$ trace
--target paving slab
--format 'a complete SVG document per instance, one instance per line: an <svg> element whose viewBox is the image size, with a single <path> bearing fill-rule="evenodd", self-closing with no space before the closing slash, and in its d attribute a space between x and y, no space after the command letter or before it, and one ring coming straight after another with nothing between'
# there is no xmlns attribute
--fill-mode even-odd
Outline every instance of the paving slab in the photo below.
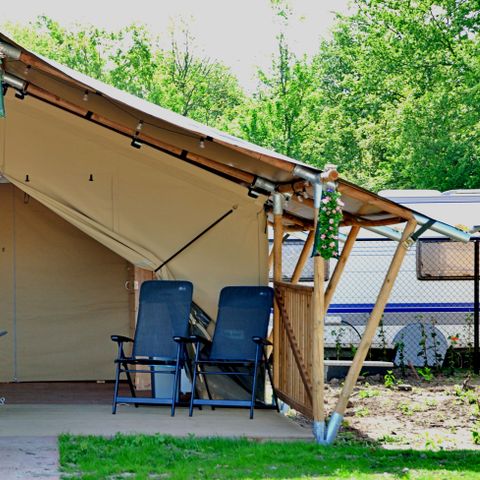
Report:
<svg viewBox="0 0 480 480"><path fill-rule="evenodd" d="M312 439L312 434L309 428L305 428L275 411L269 410L256 410L254 419L250 420L246 409L218 409L214 411L205 407L202 411L196 410L192 418L188 417L188 409L179 407L174 418L170 416L169 408L159 407L141 407L136 410L133 406L119 405L116 415L112 415L110 405L37 405L21 404L0 406L0 437L27 436L25 437L39 436L52 437L64 433L84 435L98 435L111 436L117 433L125 433L166 434L176 436L186 436L191 434L201 437L211 436L234 437L245 437L254 439L299 440Z"/></svg>
<svg viewBox="0 0 480 480"><path fill-rule="evenodd" d="M19 436L11 437L5 436L0 438L0 479L5 480L52 480L60 478L58 467L58 449L56 437L43 436L39 437L25 436Z"/></svg>

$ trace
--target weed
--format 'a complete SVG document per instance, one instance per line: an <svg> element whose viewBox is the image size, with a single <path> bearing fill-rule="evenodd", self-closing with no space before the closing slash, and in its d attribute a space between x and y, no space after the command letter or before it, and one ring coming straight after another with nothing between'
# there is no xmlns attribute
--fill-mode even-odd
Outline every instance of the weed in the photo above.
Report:
<svg viewBox="0 0 480 480"><path fill-rule="evenodd" d="M428 382L432 380L433 378L433 374L431 369L427 366L417 369L418 373L423 379L424 380Z"/></svg>
<svg viewBox="0 0 480 480"><path fill-rule="evenodd" d="M340 330L332 330L331 334L335 339L335 344L336 360L340 360L340 359L342 352L342 340L345 333L345 329L341 328L338 329Z"/></svg>
<svg viewBox="0 0 480 480"><path fill-rule="evenodd" d="M376 389L371 389L367 387L371 386L367 383L366 386L367 388L359 392L359 398L363 399L368 398L376 397L380 395L380 391Z"/></svg>
<svg viewBox="0 0 480 480"><path fill-rule="evenodd" d="M401 371L402 377L405 377L406 372L405 357L405 345L403 333L400 338L400 341L397 342L395 346L397 348L398 354L399 364Z"/></svg>
<svg viewBox="0 0 480 480"><path fill-rule="evenodd" d="M387 372L385 376L384 377L384 386L387 388L392 388L396 383L396 379L394 375L392 370L387 370Z"/></svg>
<svg viewBox="0 0 480 480"><path fill-rule="evenodd" d="M379 325L379 329L378 336L380 340L380 348L381 346L383 360L386 361L388 360L387 350L387 346L386 337L383 319L383 314L382 316Z"/></svg>
<svg viewBox="0 0 480 480"><path fill-rule="evenodd" d="M431 331L430 335L432 340L432 345L434 356L434 365L437 371L440 369L443 359L442 355L439 351L440 343L437 338L438 336L436 328L437 323L438 323L435 317L431 317L430 321L431 325Z"/></svg>
<svg viewBox="0 0 480 480"><path fill-rule="evenodd" d="M472 439L474 444L476 445L480 445L480 421L476 421L472 429Z"/></svg>
<svg viewBox="0 0 480 480"><path fill-rule="evenodd" d="M357 409L356 408L355 415L359 417L364 417L370 414L370 410L366 407L361 407Z"/></svg>
<svg viewBox="0 0 480 480"><path fill-rule="evenodd" d="M421 405L417 404L416 403L412 404L405 402L398 404L398 407L402 414L406 415L407 416L412 416L414 413L423 411Z"/></svg>
<svg viewBox="0 0 480 480"><path fill-rule="evenodd" d="M434 407L438 406L438 401L435 399L428 399L425 401L425 405L428 407Z"/></svg>
<svg viewBox="0 0 480 480"><path fill-rule="evenodd" d="M424 367L428 367L428 356L427 341L427 337L423 316L421 315L416 316L416 317L419 322L421 330L421 337L419 343L420 350L417 355L419 357L423 358Z"/></svg>
<svg viewBox="0 0 480 480"><path fill-rule="evenodd" d="M426 432L425 433L425 449L428 450L438 450L443 448L444 439L440 436L438 435L432 436L428 431Z"/></svg>

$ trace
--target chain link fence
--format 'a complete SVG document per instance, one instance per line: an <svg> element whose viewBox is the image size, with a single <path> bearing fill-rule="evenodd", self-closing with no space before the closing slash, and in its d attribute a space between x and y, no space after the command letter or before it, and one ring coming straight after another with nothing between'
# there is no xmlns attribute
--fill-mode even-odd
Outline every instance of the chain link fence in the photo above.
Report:
<svg viewBox="0 0 480 480"><path fill-rule="evenodd" d="M441 239L419 239L408 251L373 342L368 359L392 361L399 367L405 368L411 365L418 367L452 368L472 368L474 360L474 243L480 239L473 240L467 244ZM325 344L327 359L348 359L354 356L398 243L387 239L367 238L358 239L353 249L325 319ZM282 263L285 281L290 279L304 243L304 239L287 238L284 242ZM313 260L308 259L299 282L313 286ZM330 260L327 271L328 277L334 269L336 261Z"/></svg>

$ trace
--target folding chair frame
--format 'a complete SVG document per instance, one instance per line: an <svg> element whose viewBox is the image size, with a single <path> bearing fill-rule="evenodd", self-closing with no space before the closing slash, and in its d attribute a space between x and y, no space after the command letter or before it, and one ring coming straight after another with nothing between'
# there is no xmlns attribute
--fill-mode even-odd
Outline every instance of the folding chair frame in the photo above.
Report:
<svg viewBox="0 0 480 480"><path fill-rule="evenodd" d="M192 342L191 338L176 336L172 338L177 344L177 352L176 359L168 359L164 360L151 358L139 358L127 357L124 352L123 344L128 342L133 343L133 339L119 335L112 335L111 340L118 343L118 352L115 360L116 370L113 402L112 405L112 414L116 414L117 404L121 403L134 404L136 408L141 404L148 405L171 405L171 416L175 416L175 408L178 403L178 397L181 385L181 372L184 367L189 365L185 345ZM149 373L153 376L155 374L165 374L174 375L174 378L171 397L165 398L154 398L155 391L152 391L152 397L137 397L134 384L132 380L131 373ZM125 373L128 385L131 393L131 397L121 396L118 395L120 379L121 373ZM145 369L129 368L129 365L149 367ZM174 371L160 368L166 366L175 367Z"/></svg>
<svg viewBox="0 0 480 480"><path fill-rule="evenodd" d="M273 392L273 396L276 409L279 411L278 399L274 387L271 369L265 351L265 346L273 344L269 340L259 337L252 337L252 341L256 344L256 352L254 360L236 360L200 359L200 350L201 344L210 344L210 341L198 336L192 336L191 340L195 342L195 354L193 366L192 392L189 411L189 416L193 416L193 407L206 405L224 407L249 407L250 411L250 418L253 420L257 387L257 381L259 366L265 364ZM224 375L253 376L252 392L250 400L216 400L212 399L208 385L206 375ZM234 371L230 372L222 371L207 371L201 366L221 366L244 367L249 368L249 372L242 372ZM202 376L207 390L208 399L195 398L197 376Z"/></svg>

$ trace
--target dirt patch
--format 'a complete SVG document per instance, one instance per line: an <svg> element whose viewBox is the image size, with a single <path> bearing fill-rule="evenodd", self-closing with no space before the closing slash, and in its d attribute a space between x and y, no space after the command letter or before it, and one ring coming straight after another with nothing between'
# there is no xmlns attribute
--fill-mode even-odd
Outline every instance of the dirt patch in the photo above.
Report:
<svg viewBox="0 0 480 480"><path fill-rule="evenodd" d="M441 449L480 449L480 445L474 443L474 430L480 432L480 377L435 375L429 382L412 376L401 377L400 372L394 371L394 384L387 389L382 376L375 376L360 379L350 400L340 438L357 438L378 443L390 448ZM332 413L342 386L342 382L334 379L325 386L327 412ZM310 422L301 415L295 414L296 420L304 425Z"/></svg>

